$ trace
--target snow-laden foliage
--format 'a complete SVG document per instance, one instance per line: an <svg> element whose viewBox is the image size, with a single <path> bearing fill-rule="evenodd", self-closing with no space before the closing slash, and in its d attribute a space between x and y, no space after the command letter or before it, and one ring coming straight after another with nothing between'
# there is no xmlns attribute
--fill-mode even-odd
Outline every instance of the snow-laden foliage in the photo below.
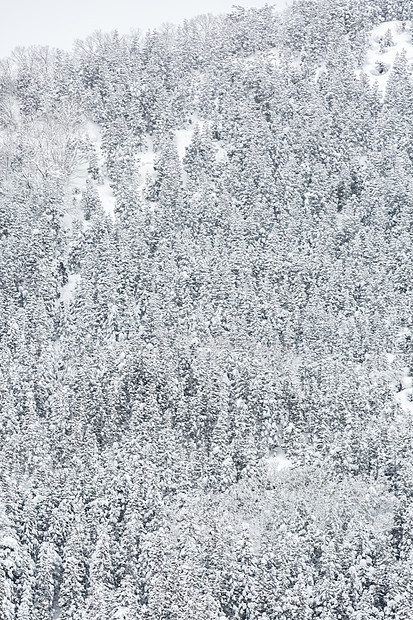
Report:
<svg viewBox="0 0 413 620"><path fill-rule="evenodd" d="M244 10L236 7L227 17L204 16L140 36L98 33L76 44L71 54L44 48L17 49L0 67L0 620L180 620L411 619L413 606L413 470L411 459L413 432L413 148L412 9L410 0L297 0L281 15L271 8Z"/></svg>

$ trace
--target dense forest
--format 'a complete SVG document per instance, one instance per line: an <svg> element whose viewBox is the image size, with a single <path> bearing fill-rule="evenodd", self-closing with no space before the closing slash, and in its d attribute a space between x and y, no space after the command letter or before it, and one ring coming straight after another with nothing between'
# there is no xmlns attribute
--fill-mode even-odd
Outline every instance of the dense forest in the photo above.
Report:
<svg viewBox="0 0 413 620"><path fill-rule="evenodd" d="M410 0L295 0L287 10L234 8L227 16L206 15L144 34L95 33L68 52L44 47L18 48L0 63L0 620L412 620L413 600L413 6Z"/></svg>

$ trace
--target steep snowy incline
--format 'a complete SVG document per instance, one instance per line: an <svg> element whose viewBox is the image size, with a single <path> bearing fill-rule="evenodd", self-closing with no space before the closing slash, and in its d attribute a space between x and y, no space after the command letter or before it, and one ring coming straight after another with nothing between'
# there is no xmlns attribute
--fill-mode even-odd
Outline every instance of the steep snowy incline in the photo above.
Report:
<svg viewBox="0 0 413 620"><path fill-rule="evenodd" d="M409 64L413 64L412 22L388 21L390 22L384 22L372 30L370 37L364 70L369 77L372 83L377 82L380 90L383 94L386 88L390 73L393 67L396 57L404 50Z"/></svg>

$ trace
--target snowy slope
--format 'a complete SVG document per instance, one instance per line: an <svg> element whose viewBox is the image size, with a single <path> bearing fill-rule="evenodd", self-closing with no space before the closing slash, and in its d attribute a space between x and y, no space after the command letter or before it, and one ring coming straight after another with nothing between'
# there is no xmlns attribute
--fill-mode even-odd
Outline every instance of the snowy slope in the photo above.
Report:
<svg viewBox="0 0 413 620"><path fill-rule="evenodd" d="M194 129L181 129L175 131L175 141L179 157L182 162L185 155L186 151L190 144L192 140L194 132Z"/></svg>
<svg viewBox="0 0 413 620"><path fill-rule="evenodd" d="M68 274L68 282L61 288L60 295L60 301L64 303L65 305L69 305L74 297L74 292L76 288L79 283L81 278L80 274Z"/></svg>
<svg viewBox="0 0 413 620"><path fill-rule="evenodd" d="M179 158L182 163L186 150L191 143L195 132L195 127L198 127L201 132L209 121L210 120L201 120L197 115L193 115L192 120L192 126L189 128L175 130L175 142ZM223 145L220 141L214 141L216 162L222 162L227 160L227 153Z"/></svg>
<svg viewBox="0 0 413 620"><path fill-rule="evenodd" d="M412 22L388 21L390 22L384 22L372 30L369 41L369 46L364 67L364 71L369 77L372 83L377 82L381 93L385 91L390 73L394 64L397 55L405 50L406 56L409 63L413 64Z"/></svg>
<svg viewBox="0 0 413 620"><path fill-rule="evenodd" d="M292 463L286 456L282 448L278 448L276 453L266 459L267 465L267 472L270 480L271 479L280 472L284 470L290 469L292 467Z"/></svg>
<svg viewBox="0 0 413 620"><path fill-rule="evenodd" d="M96 185L103 208L106 214L114 218L114 212L116 199L115 198L109 182L109 178L104 175L103 178L103 183ZM99 168L104 171L105 169L105 158L102 149L102 144L101 129L96 123L88 122L86 127L87 133L96 150L98 160ZM87 172L84 178L83 186L86 184Z"/></svg>
<svg viewBox="0 0 413 620"><path fill-rule="evenodd" d="M143 141L144 146L144 150L138 156L138 161L137 163L140 180L139 189L142 190L145 185L147 177L152 177L155 173L154 166L156 155L154 151L152 138L148 134Z"/></svg>
<svg viewBox="0 0 413 620"><path fill-rule="evenodd" d="M411 375L411 371L408 366L403 369L403 375L400 380L401 389L395 394L395 399L398 404L404 413L413 415L413 378ZM404 342L406 337L410 338L413 335L409 328L404 328L399 335L399 344ZM388 353L387 357L390 366L393 364L397 356L393 353Z"/></svg>
<svg viewBox="0 0 413 620"><path fill-rule="evenodd" d="M413 415L413 377L406 375L402 379L401 383L403 389L397 393L396 398L397 401L404 412ZM407 368L406 371L407 374Z"/></svg>

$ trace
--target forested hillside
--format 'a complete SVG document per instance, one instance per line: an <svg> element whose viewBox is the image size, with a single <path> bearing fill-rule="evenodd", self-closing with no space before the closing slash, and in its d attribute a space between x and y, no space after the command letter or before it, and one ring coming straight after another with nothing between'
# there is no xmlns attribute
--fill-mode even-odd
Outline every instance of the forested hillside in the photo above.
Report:
<svg viewBox="0 0 413 620"><path fill-rule="evenodd" d="M413 615L413 49L412 0L296 0L288 10L236 8L224 17L203 16L142 35L96 34L75 43L72 53L45 48L16 49L0 66L0 620L334 620L411 619Z"/></svg>

